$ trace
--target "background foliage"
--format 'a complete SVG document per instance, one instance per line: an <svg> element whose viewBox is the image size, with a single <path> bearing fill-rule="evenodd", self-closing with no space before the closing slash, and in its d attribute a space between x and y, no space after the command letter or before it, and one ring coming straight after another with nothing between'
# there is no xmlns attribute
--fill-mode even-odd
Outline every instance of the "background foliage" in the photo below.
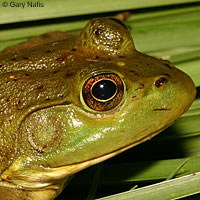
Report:
<svg viewBox="0 0 200 200"><path fill-rule="evenodd" d="M97 1L89 0L57 0L59 1L50 0L36 1L31 1L38 6L32 7L27 5L28 1L24 0L18 1L6 1L0 0L0 51L4 48L18 43L24 41L28 38L50 31L62 30L63 31L80 31L87 22L92 18L98 16L109 17L128 10L132 16L125 22L129 28L134 39L135 45L138 50L151 55L168 59L179 68L189 74L194 81L197 88L197 97L189 111L182 116L170 127L152 140L138 146L118 156L98 165L85 170L76 175L62 194L56 200L69 199L90 199L99 198L129 190L137 185L138 189L134 189L129 192L102 199L131 199L138 200L142 199L146 200L193 199L200 199L200 173L200 160L199 156L200 152L200 43L200 1L196 0L153 0L149 1L139 0L114 0L116 1L106 0ZM16 3L25 3L24 9L22 6L18 7ZM162 182L168 178L178 178L167 182ZM143 188L146 184L151 186Z"/></svg>

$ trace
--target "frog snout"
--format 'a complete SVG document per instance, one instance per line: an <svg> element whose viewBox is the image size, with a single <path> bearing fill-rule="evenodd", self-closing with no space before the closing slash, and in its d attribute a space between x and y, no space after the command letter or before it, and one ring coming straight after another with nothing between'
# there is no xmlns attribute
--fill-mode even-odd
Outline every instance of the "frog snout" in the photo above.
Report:
<svg viewBox="0 0 200 200"><path fill-rule="evenodd" d="M196 96L196 88L194 83L190 77L186 74L184 72L180 72L184 74L184 79L182 76L181 81L182 79L181 84L181 90L183 94L182 93L183 97L182 96L184 102L185 100L185 104L186 106L184 112L187 111L190 106L194 100Z"/></svg>
<svg viewBox="0 0 200 200"><path fill-rule="evenodd" d="M178 70L178 73L176 74L174 74L174 84L176 87L176 92L177 98L176 96L177 102L176 101L177 107L183 108L182 109L182 113L188 110L188 109L194 100L196 95L196 89L194 83L190 77L186 74L183 72Z"/></svg>

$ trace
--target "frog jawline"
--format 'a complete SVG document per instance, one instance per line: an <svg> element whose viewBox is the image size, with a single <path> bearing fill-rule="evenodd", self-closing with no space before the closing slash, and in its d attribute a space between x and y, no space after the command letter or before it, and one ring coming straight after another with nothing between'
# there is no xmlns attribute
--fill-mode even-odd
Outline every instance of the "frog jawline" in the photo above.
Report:
<svg viewBox="0 0 200 200"><path fill-rule="evenodd" d="M166 126L144 137L126 146L109 153L105 155L92 159L84 161L79 163L75 163L67 166L63 166L55 168L52 168L53 171L53 169L58 170L62 168L66 170L67 170L67 172L71 172L67 175L71 175L80 171L86 168L104 161L113 157L135 146L148 140L149 140L159 133L165 129L169 126L172 124L170 124ZM70 171L70 167L73 170L71 171ZM69 171L68 170L69 167Z"/></svg>
<svg viewBox="0 0 200 200"><path fill-rule="evenodd" d="M162 128L152 133L147 136L142 138L135 142L119 149L102 156L89 160L84 161L79 163L75 163L70 165L57 167L53 168L42 168L42 169L38 171L37 169L27 169L29 176L21 176L21 174L16 174L16 168L14 171L14 175L12 171L12 170L5 171L2 175L2 177L4 181L2 183L0 180L0 186L12 187L16 187L16 185L19 185L17 186L26 190L34 189L38 190L43 189L56 189L61 188L64 183L71 175L91 166L101 162L117 155L118 154L131 148L142 142L149 140L160 132L166 128L167 127L162 127ZM12 177L12 182L11 182L6 178L8 177ZM26 174L27 173L24 169L23 172L22 171L20 172ZM58 183L57 179L58 180L63 180Z"/></svg>
<svg viewBox="0 0 200 200"><path fill-rule="evenodd" d="M153 137L159 133L167 127L165 126L158 130L138 140L133 143L109 153L99 157L88 160L82 162L71 164L66 166L62 166L53 168L45 168L43 169L46 170L41 173L46 176L52 180L62 179L80 171L91 166L104 161L115 156L120 153L125 151L141 143L151 139Z"/></svg>

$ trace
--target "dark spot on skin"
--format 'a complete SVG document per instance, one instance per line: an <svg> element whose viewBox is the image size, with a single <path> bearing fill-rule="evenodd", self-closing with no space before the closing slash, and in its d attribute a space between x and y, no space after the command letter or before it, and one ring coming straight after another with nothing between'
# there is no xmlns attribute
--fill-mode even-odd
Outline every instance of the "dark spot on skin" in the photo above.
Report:
<svg viewBox="0 0 200 200"><path fill-rule="evenodd" d="M44 52L48 53L51 53L51 50L47 50Z"/></svg>
<svg viewBox="0 0 200 200"><path fill-rule="evenodd" d="M8 176L7 177L6 176L7 180L12 180L12 177Z"/></svg>
<svg viewBox="0 0 200 200"><path fill-rule="evenodd" d="M65 59L63 57L59 57L54 60L58 61L63 61Z"/></svg>
<svg viewBox="0 0 200 200"><path fill-rule="evenodd" d="M140 89L144 88L144 84L141 84L141 82L139 87L135 89L135 91Z"/></svg>
<svg viewBox="0 0 200 200"><path fill-rule="evenodd" d="M21 110L20 103L21 105L21 100L18 100L16 104L16 106L17 110Z"/></svg>
<svg viewBox="0 0 200 200"><path fill-rule="evenodd" d="M172 69L172 67L169 63L165 63L165 67L166 66L170 69Z"/></svg>
<svg viewBox="0 0 200 200"><path fill-rule="evenodd" d="M11 61L16 61L16 58L11 58Z"/></svg>
<svg viewBox="0 0 200 200"><path fill-rule="evenodd" d="M0 68L1 67L4 65L0 64Z"/></svg>
<svg viewBox="0 0 200 200"><path fill-rule="evenodd" d="M98 56L94 57L97 59L100 57Z"/></svg>
<svg viewBox="0 0 200 200"><path fill-rule="evenodd" d="M64 77L67 78L75 74L75 72L70 72L66 73Z"/></svg>
<svg viewBox="0 0 200 200"><path fill-rule="evenodd" d="M154 83L157 88L161 87L163 84L167 83L168 80L164 77L163 77L159 78L159 79L154 82L156 83Z"/></svg>
<svg viewBox="0 0 200 200"><path fill-rule="evenodd" d="M167 111L172 109L163 108L160 108L158 109L153 109L153 111Z"/></svg>
<svg viewBox="0 0 200 200"><path fill-rule="evenodd" d="M59 72L59 70L55 70L54 72L53 70L53 74L55 74Z"/></svg>
<svg viewBox="0 0 200 200"><path fill-rule="evenodd" d="M132 70L129 71L135 74L133 75L136 75L137 77L138 73Z"/></svg>
<svg viewBox="0 0 200 200"><path fill-rule="evenodd" d="M132 96L132 98L136 98L136 96Z"/></svg>
<svg viewBox="0 0 200 200"><path fill-rule="evenodd" d="M109 61L113 59L109 58L108 58Z"/></svg>
<svg viewBox="0 0 200 200"><path fill-rule="evenodd" d="M18 110L20 110L22 109L16 106L17 111Z"/></svg>
<svg viewBox="0 0 200 200"><path fill-rule="evenodd" d="M145 65L149 66L149 63L148 63Z"/></svg>
<svg viewBox="0 0 200 200"><path fill-rule="evenodd" d="M103 32L99 29L98 29L94 32L96 36L98 36Z"/></svg>
<svg viewBox="0 0 200 200"><path fill-rule="evenodd" d="M4 99L5 102L9 102L9 99L7 98Z"/></svg>
<svg viewBox="0 0 200 200"><path fill-rule="evenodd" d="M30 76L30 74L26 73L25 75L26 77Z"/></svg>
<svg viewBox="0 0 200 200"><path fill-rule="evenodd" d="M28 57L21 57L25 60L28 60Z"/></svg>
<svg viewBox="0 0 200 200"><path fill-rule="evenodd" d="M40 90L44 88L44 86L42 85L39 86L35 89Z"/></svg>
<svg viewBox="0 0 200 200"><path fill-rule="evenodd" d="M72 49L70 50L72 51L76 51L76 49L74 48Z"/></svg>
<svg viewBox="0 0 200 200"><path fill-rule="evenodd" d="M125 58L125 56L121 56L120 54L119 58Z"/></svg>

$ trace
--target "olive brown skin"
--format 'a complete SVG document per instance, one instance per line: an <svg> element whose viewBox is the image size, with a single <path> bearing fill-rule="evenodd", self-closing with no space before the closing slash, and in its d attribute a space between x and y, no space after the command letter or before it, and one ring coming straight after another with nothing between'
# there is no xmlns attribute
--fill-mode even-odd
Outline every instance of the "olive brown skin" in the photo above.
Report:
<svg viewBox="0 0 200 200"><path fill-rule="evenodd" d="M152 57L139 52L135 49L132 38L128 30L120 23L113 19L101 18L95 18L88 23L79 36L69 36L64 33L56 32L37 37L17 46L8 48L0 53L0 102L0 169L1 173L0 192L0 199L6 199L47 200L54 199L62 190L65 183L71 175L94 164L101 162L151 138L166 128L183 113L188 109L195 97L196 91L192 80L183 72L174 67L170 62Z"/></svg>

